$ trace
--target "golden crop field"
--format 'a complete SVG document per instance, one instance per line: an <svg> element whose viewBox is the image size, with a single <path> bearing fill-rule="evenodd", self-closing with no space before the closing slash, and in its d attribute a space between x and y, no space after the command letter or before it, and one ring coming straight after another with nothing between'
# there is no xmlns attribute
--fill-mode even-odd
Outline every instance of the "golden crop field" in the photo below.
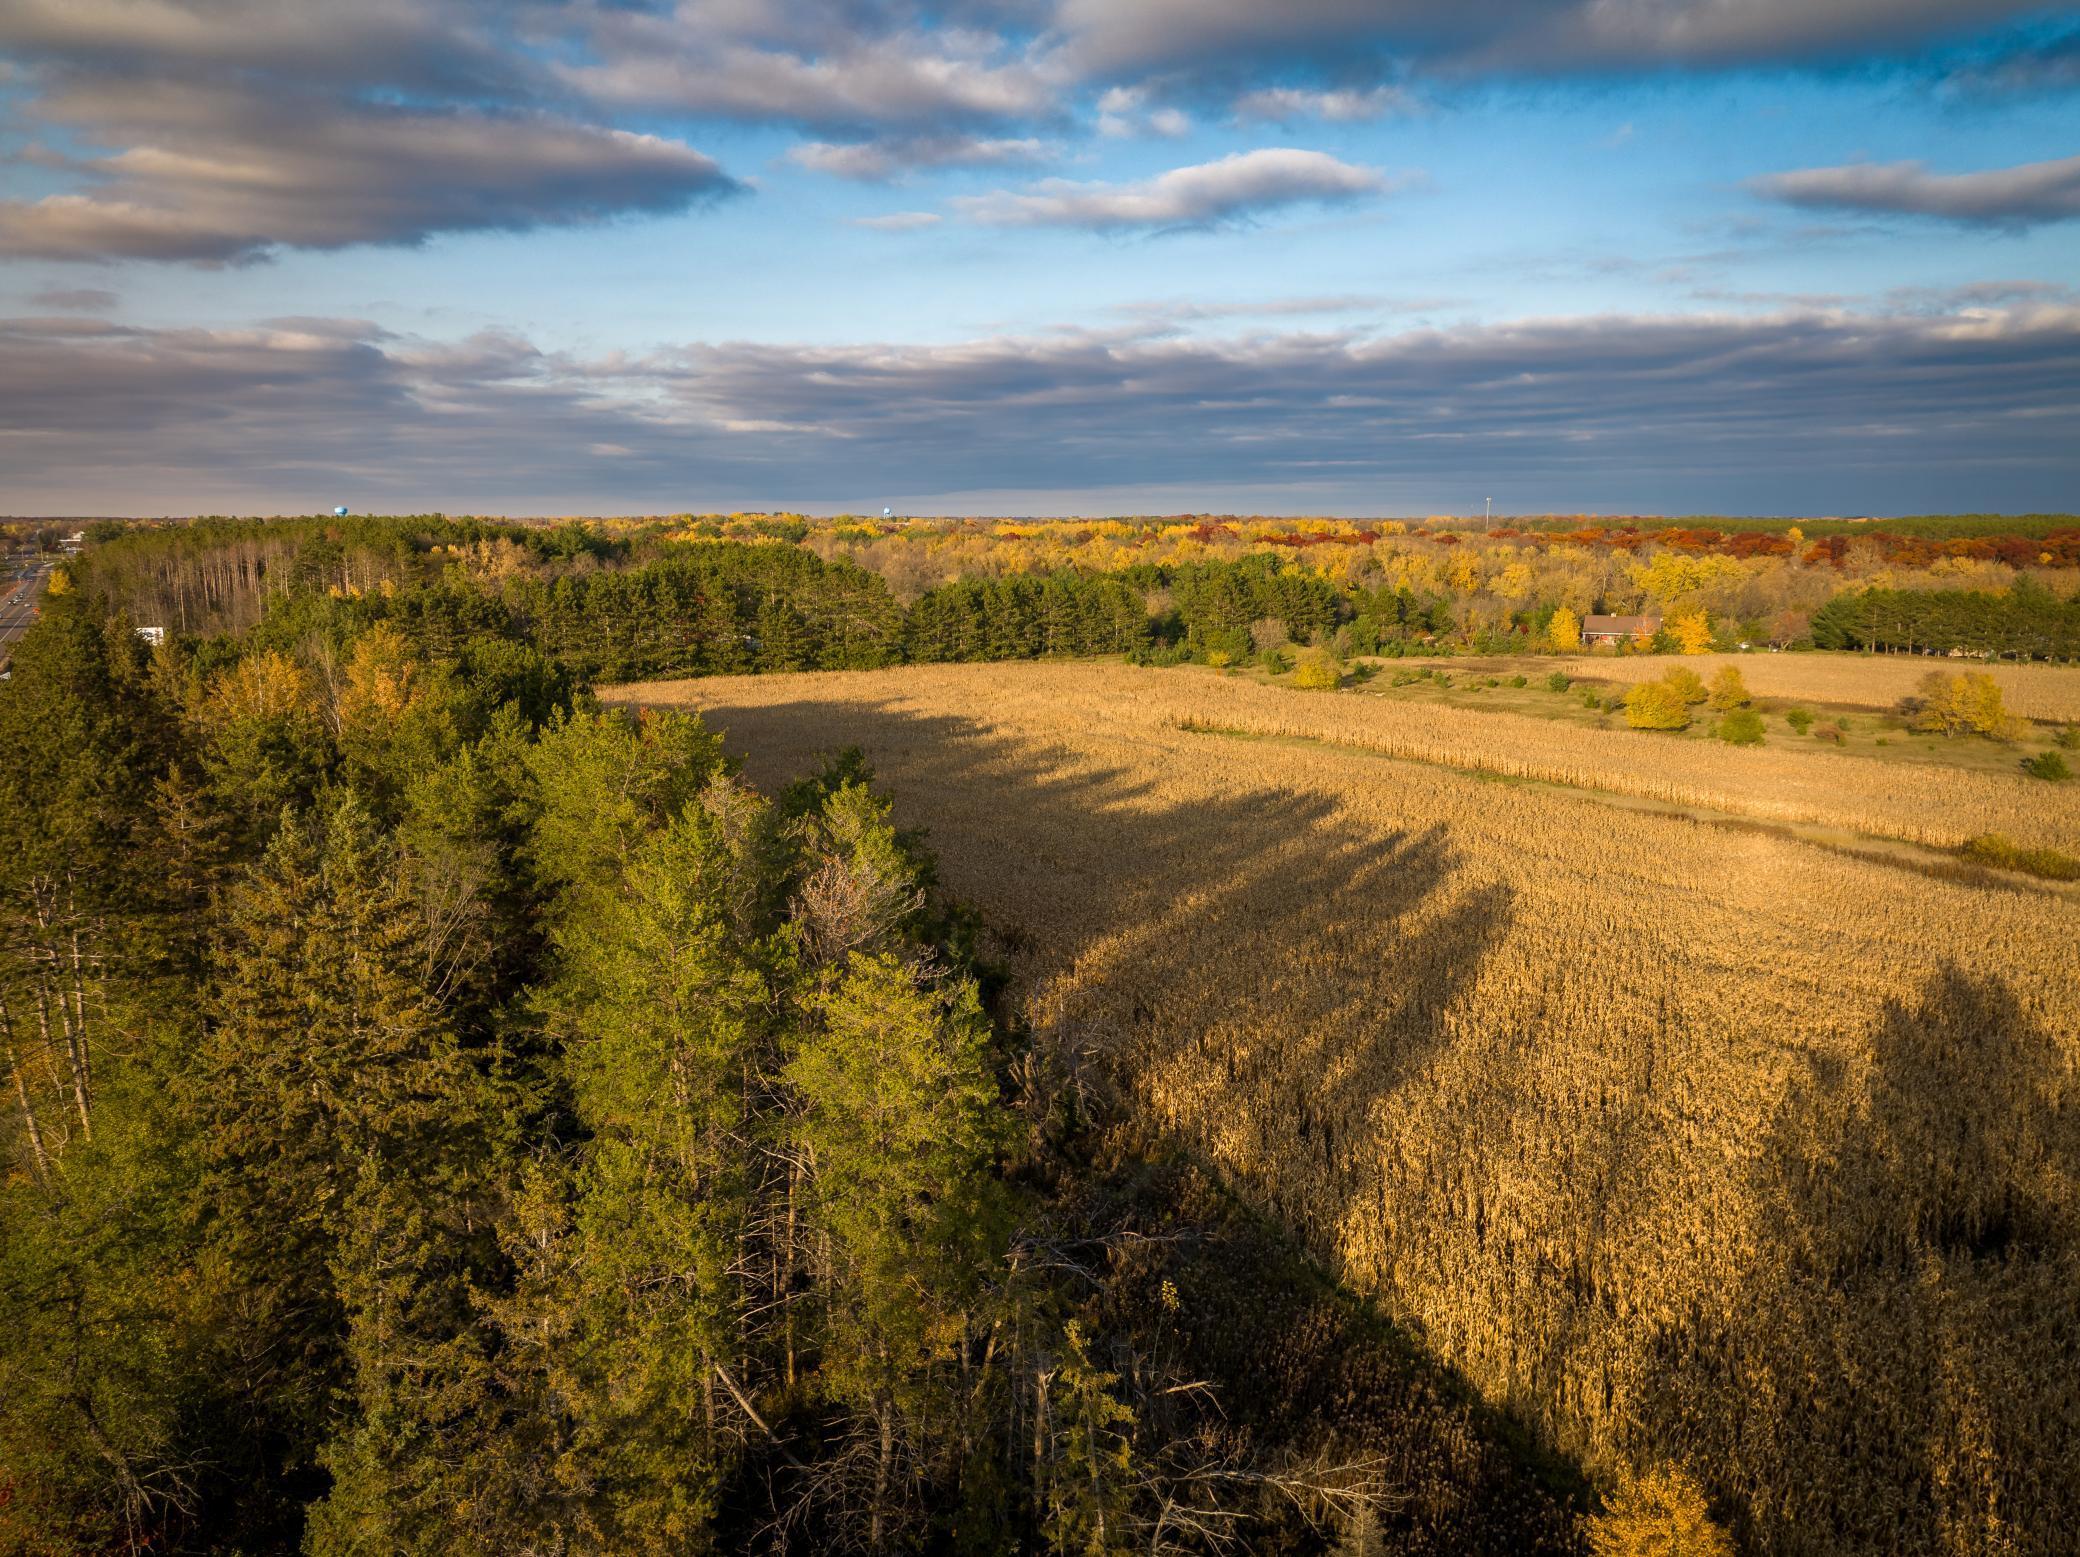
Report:
<svg viewBox="0 0 2080 1557"><path fill-rule="evenodd" d="M1869 655L1805 652L1774 654L1715 654L1687 657L1590 655L1537 662L1536 669L1559 669L1570 675L1630 683L1659 677L1676 662L1708 678L1722 665L1735 665L1755 695L1873 708L1891 708L1913 693L1931 669L1953 673L1966 669L1990 674L2001 687L2007 708L2023 717L2043 721L2080 721L2080 667L2002 664L1904 655Z"/></svg>
<svg viewBox="0 0 2080 1557"><path fill-rule="evenodd" d="M1588 788L1777 822L1797 822L1950 848L1989 831L2067 850L2080 845L2080 794L2014 774L1986 774L1909 761L1878 762L1785 743L1740 749L1637 731L1562 725L1530 716L1359 696L1305 697L1274 687L1227 682L1194 673L1174 694L1175 718L1255 734L1321 740L1443 765Z"/></svg>
<svg viewBox="0 0 2080 1557"><path fill-rule="evenodd" d="M1736 830L1336 747L1199 734L1180 725L1268 726L1337 739L1428 718L1439 753L1465 752L1473 720L1507 719L1481 750L1596 735L1628 753L1644 737L1356 697L1306 696L1195 672L1023 663L709 680L620 689L616 699L702 708L773 784L847 743L865 748L907 823L928 827L950 890L977 907L1008 949L1039 1042L1114 1075L1141 1107L1538 1434L1604 1473L1676 1462L1699 1477L1757 1551L2060 1552L2080 1522L2080 955L2080 904L2050 889L1977 885L1844 855L1762 829ZM1699 742L1733 791L1799 776ZM1841 803L1880 814L1881 793L1857 790ZM2073 837L2070 812L2039 836Z"/></svg>

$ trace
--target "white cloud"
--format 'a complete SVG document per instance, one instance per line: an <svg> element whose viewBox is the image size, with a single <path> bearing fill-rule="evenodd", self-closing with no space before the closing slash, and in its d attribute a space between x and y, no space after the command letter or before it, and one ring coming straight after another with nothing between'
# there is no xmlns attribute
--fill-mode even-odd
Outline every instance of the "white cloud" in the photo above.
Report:
<svg viewBox="0 0 2080 1557"><path fill-rule="evenodd" d="M1365 122L1390 114L1411 114L1419 111L1415 98L1404 89L1382 85L1366 90L1311 90L1288 87L1267 88L1246 93L1235 101L1234 111L1237 118L1282 122L1311 118L1335 122Z"/></svg>
<svg viewBox="0 0 2080 1557"><path fill-rule="evenodd" d="M1000 36L955 30L873 33L827 25L814 53L728 38L698 6L666 14L632 10L597 10L591 40L600 62L563 67L559 74L570 86L603 103L816 125L927 125L1034 118L1054 111L1058 86Z"/></svg>
<svg viewBox="0 0 2080 1557"><path fill-rule="evenodd" d="M788 159L805 168L857 181L883 182L918 169L950 167L999 167L1042 162L1060 155L1061 147L1038 138L983 138L955 135L920 137L903 137L853 143L808 142L790 149Z"/></svg>
<svg viewBox="0 0 2080 1557"><path fill-rule="evenodd" d="M1381 171L1344 162L1324 153L1290 148L1264 148L1166 172L1151 180L1126 185L1049 179L1019 192L1004 191L956 200L956 206L975 220L998 225L1061 225L1099 230L1133 228L1164 229L1213 225L1304 202L1341 203L1383 193L1395 186Z"/></svg>
<svg viewBox="0 0 2080 1557"><path fill-rule="evenodd" d="M853 219L853 225L873 230L893 232L918 231L941 225L943 218L936 213L921 211L906 211Z"/></svg>

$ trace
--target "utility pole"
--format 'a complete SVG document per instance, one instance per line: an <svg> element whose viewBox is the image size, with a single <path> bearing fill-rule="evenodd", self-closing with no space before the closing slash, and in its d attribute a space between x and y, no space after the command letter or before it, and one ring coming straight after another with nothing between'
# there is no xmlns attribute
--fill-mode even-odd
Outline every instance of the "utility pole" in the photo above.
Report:
<svg viewBox="0 0 2080 1557"><path fill-rule="evenodd" d="M1492 496L1484 499L1486 507L1484 518L1484 534L1492 525Z"/></svg>

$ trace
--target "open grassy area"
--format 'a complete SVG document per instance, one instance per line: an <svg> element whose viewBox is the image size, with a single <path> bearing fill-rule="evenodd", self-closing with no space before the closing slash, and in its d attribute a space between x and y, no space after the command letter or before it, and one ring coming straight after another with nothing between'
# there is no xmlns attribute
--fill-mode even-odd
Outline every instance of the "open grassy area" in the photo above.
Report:
<svg viewBox="0 0 2080 1557"><path fill-rule="evenodd" d="M1469 656L1401 660L1395 664L1439 667L1485 675L1523 674L1541 680L1556 669L1572 676L1623 684L1656 678L1679 662L1708 680L1721 666L1735 665L1756 696L1809 705L1874 711L1894 709L1932 671L1979 671L1994 677L2011 711L2026 719L2054 723L2080 720L2080 666L2011 664L1913 655L1872 655L1810 651L1779 653L1712 654L1691 656L1595 654L1567 656Z"/></svg>
<svg viewBox="0 0 2080 1557"><path fill-rule="evenodd" d="M1755 695L1754 708L1764 717L1766 742L1894 762L1911 762L1992 775L2015 774L2025 759L2051 749L2064 723L2034 722L2015 741L1950 737L1911 730L1892 702L1878 701L1876 687L1900 678L1857 681L1833 669L1786 673L1778 663L1808 656L1743 656L1673 657L1469 657L1375 661L1376 673L1361 685L1365 692L1418 703L1502 711L1591 728L1626 729L1623 709L1585 706L1585 693L1609 702L1637 682L1655 679L1679 664L1708 680L1722 664L1735 664ZM2036 706L2065 706L2063 681L2009 692L2010 675L2002 684L2011 708L2018 696ZM1689 730L1657 733L1669 741L1712 740L1716 713L1700 707ZM1762 684L1824 688L1831 696L1764 694ZM1557 671L1571 679L1565 692L1549 691L1546 680ZM1803 732L1785 718L1797 709L1814 716ZM1955 669L1949 661L1920 661L1921 668ZM1917 678L1906 681L1901 697L1912 691ZM1826 656L1836 663L1861 657ZM1422 679L1408 679L1424 671L1435 673ZM2080 752L2068 757L2080 767ZM1522 675L1524 687L1510 684Z"/></svg>

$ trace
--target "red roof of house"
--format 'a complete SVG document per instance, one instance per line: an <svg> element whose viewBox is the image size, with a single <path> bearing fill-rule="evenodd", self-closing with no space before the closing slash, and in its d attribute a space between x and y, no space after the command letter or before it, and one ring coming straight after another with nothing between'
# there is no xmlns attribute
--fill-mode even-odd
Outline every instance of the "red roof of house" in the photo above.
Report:
<svg viewBox="0 0 2080 1557"><path fill-rule="evenodd" d="M1591 614L1582 619L1580 631L1585 635L1600 634L1648 635L1658 631L1661 624L1660 616L1649 615L1599 615Z"/></svg>

